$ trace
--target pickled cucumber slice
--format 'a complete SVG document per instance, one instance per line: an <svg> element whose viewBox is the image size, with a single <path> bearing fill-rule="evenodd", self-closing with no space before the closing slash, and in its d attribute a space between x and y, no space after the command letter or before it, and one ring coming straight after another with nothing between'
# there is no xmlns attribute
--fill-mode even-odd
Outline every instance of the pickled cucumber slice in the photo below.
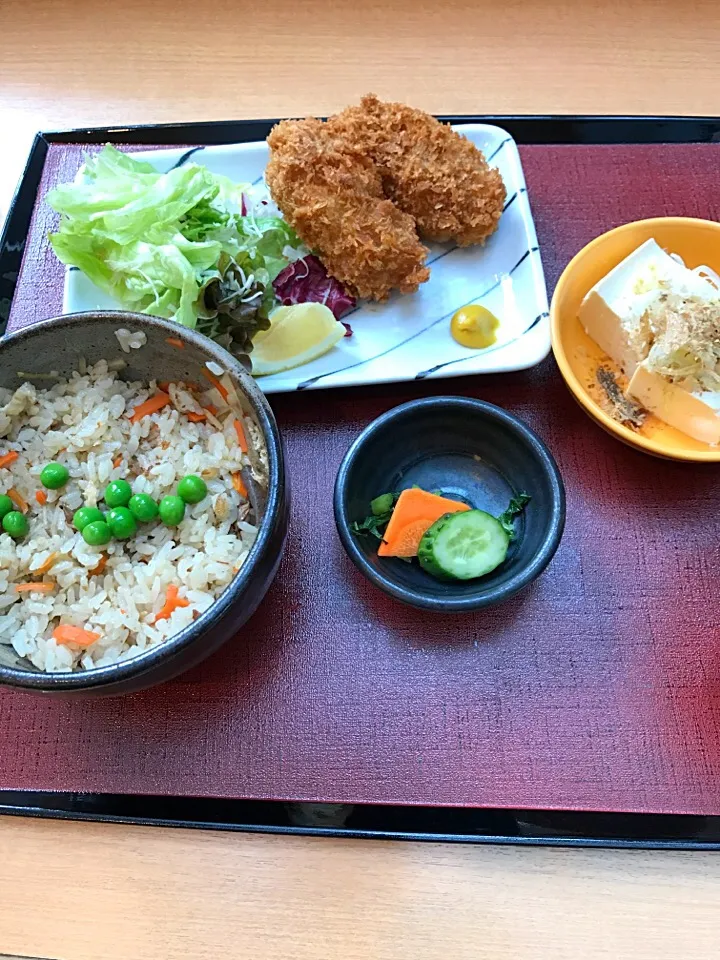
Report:
<svg viewBox="0 0 720 960"><path fill-rule="evenodd" d="M510 542L510 536L497 519L485 511L475 509L468 511L445 515L433 524L423 536L418 551L418 559L422 569L437 578L448 580L468 580L482 577L496 568L505 560Z"/></svg>

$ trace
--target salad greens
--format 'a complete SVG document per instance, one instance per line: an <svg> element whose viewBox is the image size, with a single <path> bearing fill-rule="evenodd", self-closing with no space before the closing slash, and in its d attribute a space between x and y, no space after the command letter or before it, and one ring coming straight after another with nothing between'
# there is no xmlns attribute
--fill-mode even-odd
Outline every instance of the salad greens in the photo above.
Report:
<svg viewBox="0 0 720 960"><path fill-rule="evenodd" d="M255 332L269 328L268 316L276 300L272 281L296 258L306 253L292 228L279 216L266 215L263 204L248 205L244 187L191 162L161 174L150 164L106 145L100 153L87 159L74 182L59 186L49 193L48 202L61 216L57 232L50 235L51 245L61 262L80 268L92 282L130 309L165 317L209 335L237 355L249 353Z"/></svg>

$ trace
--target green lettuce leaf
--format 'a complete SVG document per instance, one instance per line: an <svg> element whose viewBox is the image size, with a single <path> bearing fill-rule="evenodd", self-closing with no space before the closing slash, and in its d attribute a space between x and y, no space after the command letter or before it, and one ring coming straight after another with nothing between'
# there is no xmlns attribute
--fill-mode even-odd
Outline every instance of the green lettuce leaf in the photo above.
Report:
<svg viewBox="0 0 720 960"><path fill-rule="evenodd" d="M244 238L243 250L255 264L262 265L268 273L271 283L288 263L288 258L283 254L284 248L299 246L299 240L290 226L279 217L259 217L247 216L238 218L238 231Z"/></svg>
<svg viewBox="0 0 720 960"><path fill-rule="evenodd" d="M109 146L88 158L74 182L60 185L48 194L48 203L61 215L58 230L49 237L55 254L65 264L78 267L96 285L128 308L176 320L193 328L201 318L201 330L232 346L235 352L249 351L253 333L266 327L267 318L276 299L271 282L289 262L283 250L301 246L295 233L280 217L243 216L243 186L192 162L160 174L151 164Z"/></svg>

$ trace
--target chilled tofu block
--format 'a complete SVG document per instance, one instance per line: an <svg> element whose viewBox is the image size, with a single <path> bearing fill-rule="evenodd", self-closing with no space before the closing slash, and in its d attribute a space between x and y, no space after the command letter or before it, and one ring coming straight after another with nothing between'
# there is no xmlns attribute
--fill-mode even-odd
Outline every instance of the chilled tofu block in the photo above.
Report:
<svg viewBox="0 0 720 960"><path fill-rule="evenodd" d="M644 316L648 307L662 292L671 290L676 294L710 299L717 291L705 280L674 259L661 248L654 239L649 239L622 261L591 289L581 304L579 318L588 335L618 364L626 375L631 377L640 363L647 356L651 341L651 333Z"/></svg>
<svg viewBox="0 0 720 960"><path fill-rule="evenodd" d="M660 419L695 439L710 444L720 444L720 393L710 391L693 393L669 381L659 374L654 372L641 363L636 369L630 380L627 394Z"/></svg>

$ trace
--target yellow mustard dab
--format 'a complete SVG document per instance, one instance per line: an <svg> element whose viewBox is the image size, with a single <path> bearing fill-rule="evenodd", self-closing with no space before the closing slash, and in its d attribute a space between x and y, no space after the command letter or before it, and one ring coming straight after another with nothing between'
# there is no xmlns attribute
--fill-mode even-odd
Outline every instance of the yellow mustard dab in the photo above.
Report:
<svg viewBox="0 0 720 960"><path fill-rule="evenodd" d="M477 349L485 348L496 342L496 332L500 325L498 318L483 306L472 304L459 309L452 317L450 327L451 334L456 341L466 347Z"/></svg>

